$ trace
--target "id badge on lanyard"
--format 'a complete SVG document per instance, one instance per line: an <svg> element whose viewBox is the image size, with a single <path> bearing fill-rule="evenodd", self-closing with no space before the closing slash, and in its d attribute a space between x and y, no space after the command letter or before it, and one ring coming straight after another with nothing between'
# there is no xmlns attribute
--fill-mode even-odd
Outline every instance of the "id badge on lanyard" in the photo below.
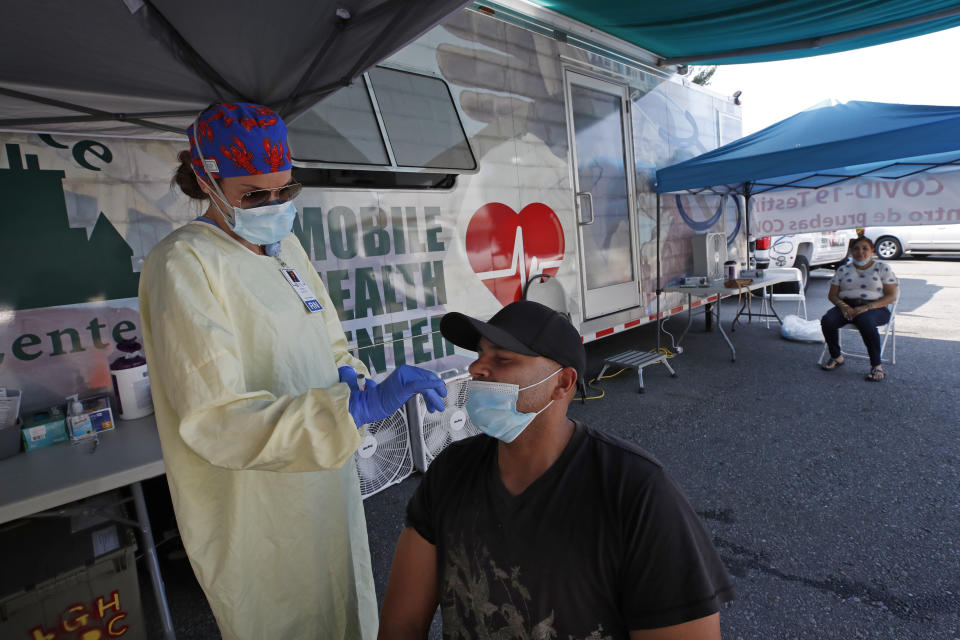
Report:
<svg viewBox="0 0 960 640"><path fill-rule="evenodd" d="M282 274L294 291L300 298L309 312L313 313L321 311L322 307L314 294L295 269L284 265L280 270Z"/></svg>

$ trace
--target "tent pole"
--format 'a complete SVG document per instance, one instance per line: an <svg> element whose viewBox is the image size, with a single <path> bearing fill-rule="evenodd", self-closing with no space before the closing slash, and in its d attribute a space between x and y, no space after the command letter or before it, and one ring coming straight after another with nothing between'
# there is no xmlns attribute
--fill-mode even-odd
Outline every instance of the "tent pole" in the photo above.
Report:
<svg viewBox="0 0 960 640"><path fill-rule="evenodd" d="M157 112L129 114L85 115L56 117L0 119L0 127L22 127L55 124L118 121L132 122L135 117L143 127L151 123L141 121L143 117L179 118L196 116L196 111L182 111L180 112ZM176 133L183 133L181 129L176 129Z"/></svg>
<svg viewBox="0 0 960 640"><path fill-rule="evenodd" d="M136 117L129 117L137 114L117 114L49 98L26 93L0 86L0 94L23 100L60 108L65 110L74 111L107 121L115 121L128 122L140 126L168 131L182 135L186 133L183 129L159 123L150 122ZM4 119L5 126L17 124L31 124L33 119ZM88 118L80 118L74 121L82 121Z"/></svg>
<svg viewBox="0 0 960 640"><path fill-rule="evenodd" d="M657 272L656 279L656 305L657 339L657 354L659 354L661 347L661 331L660 304L660 297L662 293L661 282L661 260L660 243L661 233L660 229L661 219L661 196L659 192L656 195L656 268Z"/></svg>
<svg viewBox="0 0 960 640"><path fill-rule="evenodd" d="M751 268L750 263L750 237L752 233L750 223L750 200L751 196L750 183L748 182L744 184L745 210L744 214L746 227L746 254L745 252L747 268ZM757 267L755 264L753 268Z"/></svg>

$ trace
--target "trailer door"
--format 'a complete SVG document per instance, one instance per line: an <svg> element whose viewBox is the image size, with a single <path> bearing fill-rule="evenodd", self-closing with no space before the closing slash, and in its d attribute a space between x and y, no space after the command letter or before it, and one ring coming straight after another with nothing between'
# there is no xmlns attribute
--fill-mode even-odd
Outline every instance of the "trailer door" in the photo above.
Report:
<svg viewBox="0 0 960 640"><path fill-rule="evenodd" d="M635 242L636 228L632 169L627 87L615 83L568 71L566 75L567 103L578 232L585 318L591 318L637 306L640 300Z"/></svg>

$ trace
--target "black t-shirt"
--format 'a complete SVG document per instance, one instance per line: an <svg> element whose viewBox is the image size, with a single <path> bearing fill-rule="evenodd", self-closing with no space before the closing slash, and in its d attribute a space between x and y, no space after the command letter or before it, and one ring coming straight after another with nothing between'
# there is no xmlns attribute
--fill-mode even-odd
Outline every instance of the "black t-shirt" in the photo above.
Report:
<svg viewBox="0 0 960 640"><path fill-rule="evenodd" d="M630 630L665 627L710 615L734 596L729 578L699 518L660 463L637 446L577 423L574 435L556 462L521 494L513 497L501 482L497 461L497 441L484 434L453 444L433 462L407 507L407 523L437 548L444 638L595 638L599 640L627 638Z"/></svg>

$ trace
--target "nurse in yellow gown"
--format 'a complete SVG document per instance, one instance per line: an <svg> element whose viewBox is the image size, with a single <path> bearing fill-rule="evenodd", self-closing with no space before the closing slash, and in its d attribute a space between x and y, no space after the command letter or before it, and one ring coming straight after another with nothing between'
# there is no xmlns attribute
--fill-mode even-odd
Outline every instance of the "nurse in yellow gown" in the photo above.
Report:
<svg viewBox="0 0 960 640"><path fill-rule="evenodd" d="M363 364L350 354L336 311L299 241L290 233L296 212L292 201L301 188L292 179L285 124L274 112L257 104L216 104L202 112L188 132L192 150L182 153L176 181L189 197L211 200L204 216L172 232L151 251L141 272L139 302L159 433L176 516L186 551L225 639L374 638L377 632L377 610L360 488L352 457L361 441L357 426L389 415L414 393L422 393L430 406L438 409L446 389L433 373L405 365L380 384L357 388L356 373L369 375Z"/></svg>

